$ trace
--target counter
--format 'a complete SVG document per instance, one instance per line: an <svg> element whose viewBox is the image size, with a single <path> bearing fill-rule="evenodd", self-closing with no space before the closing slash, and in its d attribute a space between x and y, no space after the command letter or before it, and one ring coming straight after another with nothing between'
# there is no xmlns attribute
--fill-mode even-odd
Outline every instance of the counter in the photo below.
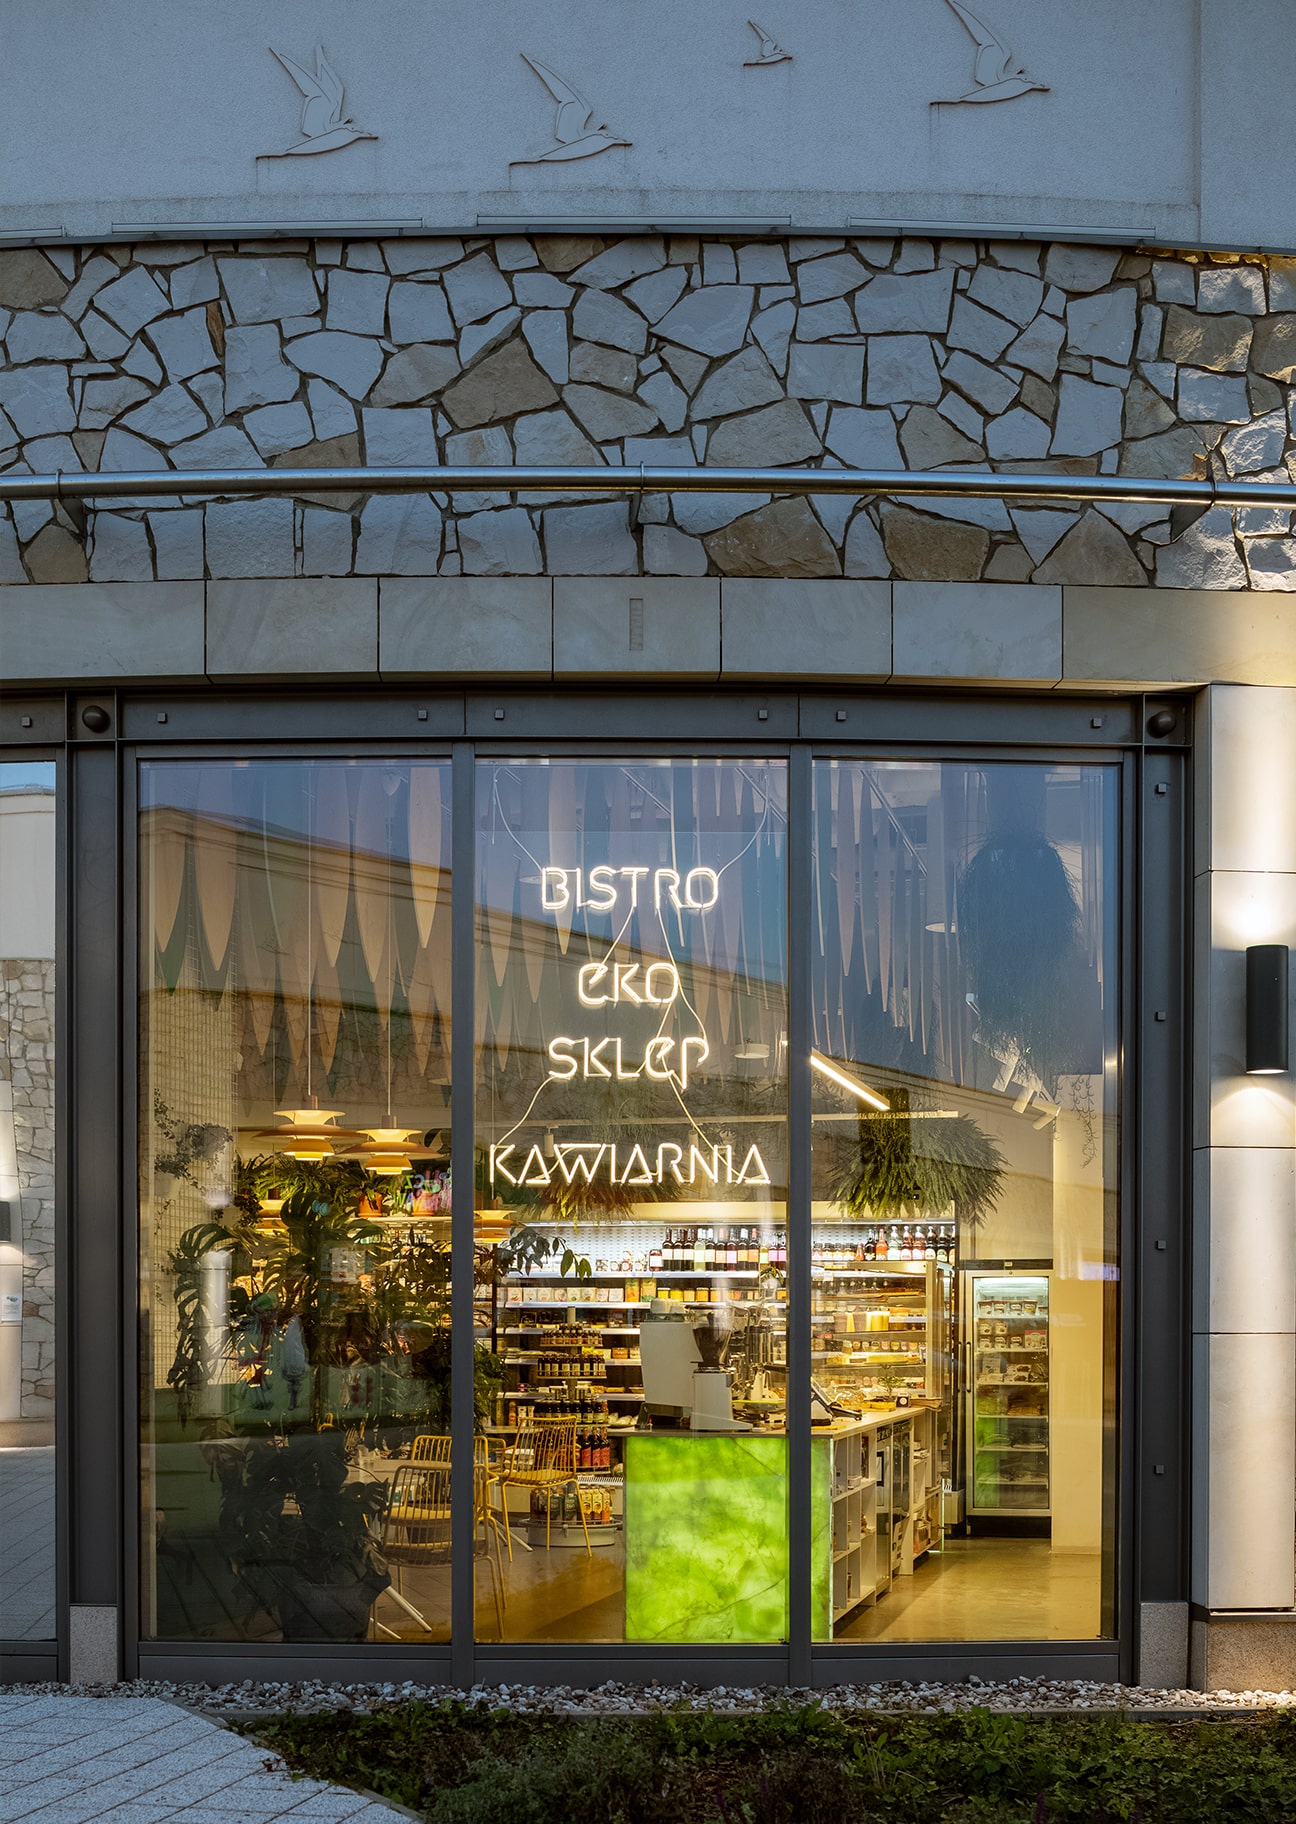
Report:
<svg viewBox="0 0 1296 1824"><path fill-rule="evenodd" d="M787 1639L789 1624L787 1440L784 1433L702 1433L634 1432L625 1439L625 1588L626 1640L708 1643L776 1643ZM903 1428L907 1447L914 1418L926 1409L909 1407L816 1427L812 1441L813 1595L816 1639L830 1639L833 1620L877 1591L877 1433L884 1428Z"/></svg>

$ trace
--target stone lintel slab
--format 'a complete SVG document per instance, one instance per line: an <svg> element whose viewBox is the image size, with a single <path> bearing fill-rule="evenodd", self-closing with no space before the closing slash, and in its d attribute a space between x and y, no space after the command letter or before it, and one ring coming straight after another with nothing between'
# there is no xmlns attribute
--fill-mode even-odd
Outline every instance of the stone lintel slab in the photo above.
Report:
<svg viewBox="0 0 1296 1824"><path fill-rule="evenodd" d="M891 583L883 581L856 580L725 578L720 584L723 679L785 679L811 682L884 681L891 672Z"/></svg>
<svg viewBox="0 0 1296 1824"><path fill-rule="evenodd" d="M375 677L377 670L377 581L374 577L240 580L207 584L207 675L214 681L284 679L299 677Z"/></svg>
<svg viewBox="0 0 1296 1824"><path fill-rule="evenodd" d="M201 679L204 672L204 586L202 581L53 583L0 586L0 684L7 689L21 683L152 681Z"/></svg>
<svg viewBox="0 0 1296 1824"><path fill-rule="evenodd" d="M1040 687L1056 685L1062 676L1062 590L1051 585L942 582L897 582L893 584L893 675L896 682L921 682L934 679Z"/></svg>
<svg viewBox="0 0 1296 1824"><path fill-rule="evenodd" d="M1065 682L1118 689L1179 686L1220 682L1268 685L1296 684L1296 618L1288 592L1154 588L1110 588L1077 585L1063 587L1063 673Z"/></svg>
<svg viewBox="0 0 1296 1824"><path fill-rule="evenodd" d="M716 681L720 674L720 583L718 578L560 577L554 578L554 678L653 677L665 683Z"/></svg>
<svg viewBox="0 0 1296 1824"><path fill-rule="evenodd" d="M385 681L394 685L413 678L463 678L550 681L553 671L553 585L549 578L461 578L382 578L379 593L379 667Z"/></svg>

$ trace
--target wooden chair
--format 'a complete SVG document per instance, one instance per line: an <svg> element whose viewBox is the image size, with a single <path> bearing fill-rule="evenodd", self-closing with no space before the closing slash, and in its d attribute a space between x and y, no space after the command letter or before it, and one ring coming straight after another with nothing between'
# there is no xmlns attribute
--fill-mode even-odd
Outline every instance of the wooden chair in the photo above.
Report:
<svg viewBox="0 0 1296 1824"><path fill-rule="evenodd" d="M507 1489L511 1486L545 1491L546 1549L550 1548L552 1499L554 1491L574 1485L587 1554L592 1557L584 1508L580 1495L576 1453L577 1419L537 1419L520 1426L504 1466L498 1477L507 1513Z"/></svg>

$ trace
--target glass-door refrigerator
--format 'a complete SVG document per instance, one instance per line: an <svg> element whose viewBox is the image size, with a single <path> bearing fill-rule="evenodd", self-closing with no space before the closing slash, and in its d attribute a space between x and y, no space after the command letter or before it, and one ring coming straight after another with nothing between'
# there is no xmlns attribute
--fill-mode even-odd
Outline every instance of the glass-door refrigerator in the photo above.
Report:
<svg viewBox="0 0 1296 1824"><path fill-rule="evenodd" d="M1048 1518L1050 1511L1050 1352L1048 1275L1019 1271L971 1271L968 1275L966 1308L971 1329L968 1413L969 1519L980 1517Z"/></svg>

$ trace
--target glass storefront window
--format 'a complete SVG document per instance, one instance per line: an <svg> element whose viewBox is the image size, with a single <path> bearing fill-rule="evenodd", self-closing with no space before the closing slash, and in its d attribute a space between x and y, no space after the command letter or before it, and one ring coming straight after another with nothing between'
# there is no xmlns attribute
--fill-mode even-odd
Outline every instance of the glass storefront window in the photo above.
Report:
<svg viewBox="0 0 1296 1824"><path fill-rule="evenodd" d="M1114 1636L1117 1293L1117 771L1113 766L822 761L815 771L812 1350L823 1423L814 1442L815 1638L851 1641L1090 1640Z"/></svg>
<svg viewBox="0 0 1296 1824"><path fill-rule="evenodd" d="M450 1426L450 791L443 762L147 763L141 775L140 1199L143 1630L146 1637L251 1641L447 1640L449 1631L449 1508L444 1486Z"/></svg>
<svg viewBox="0 0 1296 1824"><path fill-rule="evenodd" d="M811 1637L821 1644L1115 1638L1118 1250L1118 767L1047 762L822 759L813 764L811 875L789 882L789 773L785 759L672 757L464 758L475 814L459 835L472 905L472 1094L471 1233L457 1237L472 1272L472 1436L451 1440L450 762L324 759L146 763L140 792L143 1633L150 1639L444 1643L451 1637L451 1482L471 1490L473 1637L480 1643L775 1645L796 1637L789 1516L809 1507ZM810 1204L789 1209L789 888L809 915ZM812 1399L788 1408L788 1340L808 1322ZM809 1431L809 1487L789 1487L789 1429ZM788 1262L809 1254L810 1282L789 1298ZM472 1451L473 1476L451 1477L459 1448Z"/></svg>
<svg viewBox="0 0 1296 1824"><path fill-rule="evenodd" d="M55 1158L55 765L51 762L0 762L0 1641L46 1641L55 1638Z"/></svg>
<svg viewBox="0 0 1296 1824"><path fill-rule="evenodd" d="M779 1642L788 1636L786 1432L787 1080L787 771L781 761L681 760L592 762L488 761L477 766L477 1239L478 1391L484 1470L477 1612L478 1638L523 1641Z"/></svg>

